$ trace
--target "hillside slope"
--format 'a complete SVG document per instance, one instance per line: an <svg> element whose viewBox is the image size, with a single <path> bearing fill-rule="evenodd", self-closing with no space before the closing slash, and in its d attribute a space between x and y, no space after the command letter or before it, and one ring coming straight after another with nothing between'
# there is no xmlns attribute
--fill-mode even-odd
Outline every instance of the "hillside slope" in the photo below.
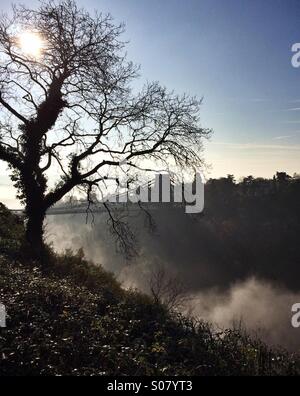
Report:
<svg viewBox="0 0 300 396"><path fill-rule="evenodd" d="M69 252L62 256L50 255L51 270L43 274L36 263L32 263L22 257L20 248L23 236L23 229L21 221L9 213L2 204L0 210L0 302L5 304L8 313L7 328L0 329L0 375L266 375L291 375L300 373L300 361L286 352L271 350L259 340L255 340L240 332L228 330L219 334L214 334L209 325L202 322L196 322L170 312L162 305L154 303L151 298L135 291L123 291L113 275L85 260L81 251L75 255Z"/></svg>

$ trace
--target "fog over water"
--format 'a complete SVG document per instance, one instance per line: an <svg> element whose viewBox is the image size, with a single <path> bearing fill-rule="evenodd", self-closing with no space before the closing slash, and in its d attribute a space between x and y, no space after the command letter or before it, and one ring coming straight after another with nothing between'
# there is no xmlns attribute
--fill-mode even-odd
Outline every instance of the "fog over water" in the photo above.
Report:
<svg viewBox="0 0 300 396"><path fill-rule="evenodd" d="M256 333L270 344L279 344L293 351L300 349L300 330L291 327L291 308L293 304L300 301L300 288L295 287L293 269L287 269L284 262L279 270L280 278L272 272L272 266L262 267L254 264L225 261L226 247L216 246L217 241L213 238L208 224L204 224L201 216L191 217L178 209L164 209L153 214L157 228L152 234L145 225L145 218L143 214L135 214L130 223L138 238L138 256L129 262L116 251L115 241L110 234L106 214L95 214L94 222L87 222L84 214L52 216L47 217L47 239L52 242L55 249L60 252L66 249L77 250L82 247L87 258L113 272L126 288L133 287L149 293L149 280L154 270L163 267L167 273L180 279L185 286L189 295L188 311L193 315L211 322L220 328L238 326L240 323L250 331Z"/></svg>

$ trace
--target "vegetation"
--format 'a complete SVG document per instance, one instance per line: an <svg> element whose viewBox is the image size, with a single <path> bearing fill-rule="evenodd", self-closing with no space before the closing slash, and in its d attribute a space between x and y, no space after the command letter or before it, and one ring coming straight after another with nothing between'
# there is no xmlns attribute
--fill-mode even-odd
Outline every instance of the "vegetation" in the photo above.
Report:
<svg viewBox="0 0 300 396"><path fill-rule="evenodd" d="M205 209L200 226L202 239L206 241L207 247L201 251L201 256L207 254L207 263L214 263L221 262L224 269L223 284L226 285L234 279L246 279L250 276L254 275L264 279L271 280L293 291L299 291L300 231L300 179L299 175L290 176L283 172L278 172L272 179L256 178L250 176L236 182L231 174L227 178L213 179L208 181L205 192Z"/></svg>
<svg viewBox="0 0 300 396"><path fill-rule="evenodd" d="M119 183L118 168L126 162L128 167L128 178L132 178L144 160L167 169L174 164L179 168L192 169L202 163L201 155L202 141L211 132L200 127L199 118L201 100L184 95L179 96L169 92L157 83L146 84L137 95L131 81L138 77L138 68L126 60L124 46L121 37L123 26L115 25L110 15L90 14L76 5L72 0L49 1L44 0L35 9L19 6L14 7L10 16L3 15L0 19L0 51L1 57L0 80L0 160L5 161L11 169L11 178L18 190L18 198L24 203L27 220L26 227L26 238L31 247L31 255L41 259L43 255L43 224L47 210L75 188L84 189L90 201L94 189L104 189L108 180L116 187ZM116 235L125 240L126 234L106 204ZM49 172L58 176L49 183ZM127 248L131 244L125 243L123 247ZM54 182L54 188L48 186Z"/></svg>
<svg viewBox="0 0 300 396"><path fill-rule="evenodd" d="M0 329L0 375L220 375L295 375L300 373L300 360L284 351L273 350L257 339L252 338L239 331L227 330L216 334L208 324L186 318L174 312L169 311L164 305L136 291L123 291L113 275L86 261L81 250L75 255L67 251L62 257L49 252L48 259L52 261L48 270L41 270L36 262L23 258L20 249L20 241L25 234L21 221L1 205L0 220L0 301L5 304L8 312L7 328Z"/></svg>

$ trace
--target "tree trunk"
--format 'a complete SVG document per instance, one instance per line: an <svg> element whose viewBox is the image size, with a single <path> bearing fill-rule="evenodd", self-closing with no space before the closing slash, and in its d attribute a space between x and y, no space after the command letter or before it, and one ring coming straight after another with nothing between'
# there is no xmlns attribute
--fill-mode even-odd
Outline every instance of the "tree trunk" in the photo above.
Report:
<svg viewBox="0 0 300 396"><path fill-rule="evenodd" d="M37 260L42 260L44 256L45 250L45 246L43 237L44 235L43 225L45 217L45 211L39 207L35 207L32 211L28 207L26 210L28 220L26 226L26 239L28 243L30 251L29 252L30 257Z"/></svg>

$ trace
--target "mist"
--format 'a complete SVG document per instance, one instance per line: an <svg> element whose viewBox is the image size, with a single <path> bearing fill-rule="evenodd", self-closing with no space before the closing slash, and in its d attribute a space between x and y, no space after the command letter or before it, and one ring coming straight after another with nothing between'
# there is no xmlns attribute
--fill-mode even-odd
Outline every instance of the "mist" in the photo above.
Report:
<svg viewBox="0 0 300 396"><path fill-rule="evenodd" d="M125 288L136 288L149 294L149 280L156 269L163 267L168 274L177 278L184 285L188 296L186 305L182 309L185 313L207 321L214 325L216 329L242 327L250 333L258 336L271 345L280 345L292 351L298 350L300 346L299 331L291 326L291 308L293 304L300 301L300 290L297 290L295 277L298 270L296 266L286 271L285 261L280 268L267 262L259 266L259 260L254 256L255 263L248 260L240 262L232 254L232 246L220 237L216 238L216 231L203 216L187 216L183 210L166 207L152 214L156 225L155 232L148 230L145 216L141 213L130 218L129 223L137 238L138 256L129 261L117 251L114 237L110 233L105 214L96 214L86 222L86 215L73 215L47 216L47 239L59 253L69 248L74 251L83 248L87 258L113 272ZM278 277L279 272L282 276Z"/></svg>

